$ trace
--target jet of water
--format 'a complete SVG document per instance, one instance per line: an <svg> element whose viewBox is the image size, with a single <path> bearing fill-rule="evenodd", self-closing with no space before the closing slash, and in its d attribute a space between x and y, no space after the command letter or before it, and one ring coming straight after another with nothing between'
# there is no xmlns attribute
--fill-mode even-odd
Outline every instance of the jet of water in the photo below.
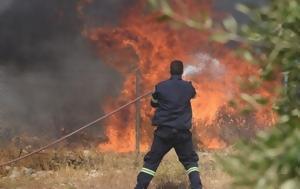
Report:
<svg viewBox="0 0 300 189"><path fill-rule="evenodd" d="M211 75L214 75L219 74L223 72L223 68L218 59L211 57L209 54L205 53L199 53L195 55L194 55L189 64L185 66L184 72L183 73L183 77L191 77L202 74L203 72L207 73Z"/></svg>

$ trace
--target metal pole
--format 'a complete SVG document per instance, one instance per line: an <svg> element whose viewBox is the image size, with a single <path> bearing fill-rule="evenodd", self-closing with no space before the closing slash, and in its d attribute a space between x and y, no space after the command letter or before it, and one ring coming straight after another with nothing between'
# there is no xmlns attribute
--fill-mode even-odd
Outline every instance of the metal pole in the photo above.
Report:
<svg viewBox="0 0 300 189"><path fill-rule="evenodd" d="M141 107L140 100L137 100L135 106L136 104L136 129L135 127L136 133L136 148L135 150L138 156L140 153L140 149L141 131ZM137 69L136 72L136 97L140 96L141 90L140 82L141 78L141 74L139 69Z"/></svg>

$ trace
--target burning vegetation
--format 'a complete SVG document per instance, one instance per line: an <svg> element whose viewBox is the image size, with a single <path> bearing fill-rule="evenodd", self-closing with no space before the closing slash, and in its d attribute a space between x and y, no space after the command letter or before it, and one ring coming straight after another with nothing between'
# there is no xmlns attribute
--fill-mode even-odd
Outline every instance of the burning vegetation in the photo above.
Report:
<svg viewBox="0 0 300 189"><path fill-rule="evenodd" d="M239 100L234 103L229 103L234 99L238 99L243 91L240 84L244 81L258 76L259 71L255 65L249 64L234 54L232 48L210 41L211 30L198 31L175 23L164 22L164 18L157 12L150 11L145 0L104 1L92 0L83 0L71 3L54 0L45 4L37 0L31 0L32 7L25 6L23 1L7 1L6 9L0 9L2 25L0 33L0 39L7 40L6 46L0 45L1 52L0 87L3 91L0 102L6 110L4 113L0 112L0 118L4 121L1 134L5 140L21 133L57 138L96 118L100 113L107 113L136 97L136 75L140 73L140 95L153 90L156 83L169 77L169 63L174 59L181 59L185 64L185 79L192 81L197 91L197 97L192 101L193 111L194 134L200 148L217 149L225 147L241 137L251 138L257 130L267 128L275 118L270 107L262 108L247 115L241 114L239 107L245 104ZM77 136L74 141L91 140L98 144L100 152L132 152L135 148L136 107L131 106L98 125L91 131ZM213 1L199 1L187 0L183 7L189 12L184 12L181 5L174 1L174 9L187 16L198 17L205 15L216 17ZM149 105L149 99L143 99L141 103L141 125L142 131L141 150L146 151L148 147L153 128L150 122L153 111ZM11 20L6 23L3 18L15 18L16 25L31 23L33 27L24 27L24 31L15 30ZM254 92L272 100L273 96L269 92L269 84ZM38 10L42 13L39 19L30 13ZM178 13L178 20L183 19ZM84 98L81 97L84 90Z"/></svg>
<svg viewBox="0 0 300 189"><path fill-rule="evenodd" d="M257 129L266 127L271 124L274 117L270 108L246 115L240 114L238 109L229 106L229 101L240 96L241 89L238 81L259 75L258 69L254 66L237 57L229 48L211 41L210 37L211 31L200 32L189 28L175 26L166 22L158 22L159 13L145 11L145 5L143 1L132 6L123 16L119 25L115 27L85 27L83 34L91 43L99 57L107 64L120 73L124 79L121 92L118 98L107 98L104 108L105 112L109 112L129 99L135 99L136 71L138 69L141 75L141 86L143 93L152 90L157 82L169 78L169 62L174 59L182 59L186 65L185 78L192 81L197 91L197 98L192 101L194 120L194 132L199 141L199 146L211 149L217 149L225 147L237 137L252 137ZM99 145L100 151L111 151L126 152L133 151L135 147L135 108L131 107L126 110L113 116L104 123L107 141ZM150 118L153 113L146 99L142 104L142 150L146 150L151 136ZM192 15L197 11L202 10L207 14L213 15L212 3L207 1L203 3L190 0L185 5ZM272 97L265 89L261 89L260 93L267 97ZM93 6L93 2L88 2L88 6Z"/></svg>

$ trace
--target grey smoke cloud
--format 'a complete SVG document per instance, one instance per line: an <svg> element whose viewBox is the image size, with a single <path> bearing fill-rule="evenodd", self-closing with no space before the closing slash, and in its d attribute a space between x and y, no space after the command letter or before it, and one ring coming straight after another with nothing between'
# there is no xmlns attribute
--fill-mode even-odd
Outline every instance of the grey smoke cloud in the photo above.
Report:
<svg viewBox="0 0 300 189"><path fill-rule="evenodd" d="M9 132L12 137L23 131L35 135L59 137L61 128L70 131L96 118L102 113L101 104L105 97L117 94L122 79L114 70L102 62L100 58L95 55L91 46L81 35L81 29L85 24L101 26L111 24L118 24L121 11L131 4L129 0L96 0L94 5L87 6L84 10L88 16L84 21L79 18L76 8L78 1L69 1L53 0L49 1L33 0L0 0L0 11L0 137L7 136ZM98 136L101 132L101 127L94 127L89 133Z"/></svg>
<svg viewBox="0 0 300 189"><path fill-rule="evenodd" d="M0 3L0 14L4 11L9 8L13 1L14 0L1 0Z"/></svg>

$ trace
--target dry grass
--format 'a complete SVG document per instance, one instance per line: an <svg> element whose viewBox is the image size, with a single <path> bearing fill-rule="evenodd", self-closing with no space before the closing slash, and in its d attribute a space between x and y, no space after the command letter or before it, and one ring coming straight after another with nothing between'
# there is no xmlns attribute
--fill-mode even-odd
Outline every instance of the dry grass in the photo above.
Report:
<svg viewBox="0 0 300 189"><path fill-rule="evenodd" d="M12 179L12 168L8 171L2 170L2 177L0 180L0 189L128 189L133 188L135 184L137 174L142 165L142 156L138 157L134 154L104 154L98 153L91 151L64 152L43 154L44 155L35 157L35 160L28 160L17 166L22 166L34 168L34 174L22 174ZM183 189L188 188L188 180L185 174L185 170L178 161L175 153L172 150L164 159L157 172L157 174L150 185L149 189ZM206 189L228 189L230 178L223 172L220 169L214 158L214 153L203 152L199 153L201 161L201 176Z"/></svg>

